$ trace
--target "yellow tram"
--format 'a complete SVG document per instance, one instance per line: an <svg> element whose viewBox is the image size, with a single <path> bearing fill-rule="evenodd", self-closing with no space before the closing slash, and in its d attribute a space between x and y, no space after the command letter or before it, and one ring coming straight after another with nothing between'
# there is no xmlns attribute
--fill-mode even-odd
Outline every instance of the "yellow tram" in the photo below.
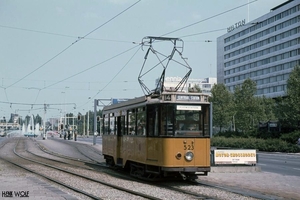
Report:
<svg viewBox="0 0 300 200"><path fill-rule="evenodd" d="M119 166L130 170L131 175L142 178L155 180L159 178L174 177L178 177L184 179L195 179L200 175L207 175L210 170L210 112L211 106L208 100L208 95L200 93L168 92L164 91L159 95L154 95L144 96L104 107L102 112L103 116L103 154L107 164L111 166Z"/></svg>

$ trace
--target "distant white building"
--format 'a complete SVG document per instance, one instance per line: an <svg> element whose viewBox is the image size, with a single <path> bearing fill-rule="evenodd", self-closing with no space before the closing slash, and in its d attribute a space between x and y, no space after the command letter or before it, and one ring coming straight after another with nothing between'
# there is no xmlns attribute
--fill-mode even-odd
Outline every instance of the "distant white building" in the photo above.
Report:
<svg viewBox="0 0 300 200"><path fill-rule="evenodd" d="M209 94L209 95L211 94L211 90L214 84L217 84L217 78L216 78L208 77L210 78L196 79L189 79L183 89L184 92L188 92L188 88L191 88L196 86L197 85L201 89L202 93ZM175 88L182 79L181 77L165 77L164 81L164 85L166 89L173 88ZM157 81L159 81L157 78L156 83L157 86Z"/></svg>

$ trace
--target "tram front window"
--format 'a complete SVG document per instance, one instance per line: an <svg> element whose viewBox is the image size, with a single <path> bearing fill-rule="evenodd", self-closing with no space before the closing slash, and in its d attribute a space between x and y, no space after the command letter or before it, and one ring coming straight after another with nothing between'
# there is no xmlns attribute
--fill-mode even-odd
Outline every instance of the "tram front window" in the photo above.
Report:
<svg viewBox="0 0 300 200"><path fill-rule="evenodd" d="M177 110L176 113L176 130L175 132L176 136L200 136L202 135L201 118L200 112L196 110Z"/></svg>
<svg viewBox="0 0 300 200"><path fill-rule="evenodd" d="M203 125L205 121L204 118L209 117L204 114L209 106L192 105L166 104L161 106L160 119L160 136L191 137L201 137L206 134L203 134L204 129Z"/></svg>

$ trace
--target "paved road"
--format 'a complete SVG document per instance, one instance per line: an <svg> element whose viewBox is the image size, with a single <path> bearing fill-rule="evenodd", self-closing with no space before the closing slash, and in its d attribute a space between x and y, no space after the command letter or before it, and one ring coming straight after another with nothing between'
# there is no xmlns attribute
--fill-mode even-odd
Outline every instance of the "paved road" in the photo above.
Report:
<svg viewBox="0 0 300 200"><path fill-rule="evenodd" d="M260 166L262 170L262 171L269 172L277 173L283 175L300 176L300 154L296 154L276 153L258 153L258 166Z"/></svg>
<svg viewBox="0 0 300 200"><path fill-rule="evenodd" d="M77 140L79 141L90 142L92 145L93 141L93 136L88 136L90 137L78 137ZM96 143L98 144L102 144L102 137L98 137L100 136L96 137Z"/></svg>
<svg viewBox="0 0 300 200"><path fill-rule="evenodd" d="M265 172L270 172L278 174L283 175L297 176L300 177L300 154L275 153L259 152L258 155L258 166L260 166L262 171ZM93 136L85 137L87 136L83 137L79 136L76 140L86 142L92 144L93 144ZM96 144L102 144L102 137L96 137ZM20 132L21 131L15 131L11 134L14 136L18 136ZM0 137L0 144L4 139L5 141L5 137Z"/></svg>

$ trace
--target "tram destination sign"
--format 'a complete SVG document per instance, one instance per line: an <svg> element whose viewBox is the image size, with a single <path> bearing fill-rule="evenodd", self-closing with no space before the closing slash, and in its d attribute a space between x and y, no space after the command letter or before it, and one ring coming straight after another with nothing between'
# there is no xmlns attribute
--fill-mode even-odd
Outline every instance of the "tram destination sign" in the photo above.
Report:
<svg viewBox="0 0 300 200"><path fill-rule="evenodd" d="M189 105L177 105L177 110L201 110L201 106Z"/></svg>
<svg viewBox="0 0 300 200"><path fill-rule="evenodd" d="M192 95L177 95L176 98L177 101L199 101L200 100L200 96Z"/></svg>

